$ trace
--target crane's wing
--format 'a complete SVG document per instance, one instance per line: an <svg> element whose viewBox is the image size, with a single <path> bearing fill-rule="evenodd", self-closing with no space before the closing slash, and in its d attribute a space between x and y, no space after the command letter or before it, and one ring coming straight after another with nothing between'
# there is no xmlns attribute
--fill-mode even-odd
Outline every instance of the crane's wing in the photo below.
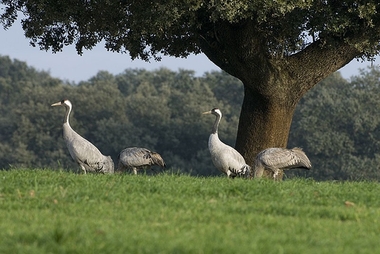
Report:
<svg viewBox="0 0 380 254"><path fill-rule="evenodd" d="M251 170L250 166L246 164L245 160L241 154L235 149L234 148L223 143L221 143L223 146L222 151L219 155L225 158L223 160L222 158L222 163L226 163L226 167L230 172L232 177L238 176L241 177L245 177L249 176ZM228 172L227 171L227 175L230 176ZM223 164L222 167L224 167Z"/></svg>
<svg viewBox="0 0 380 254"><path fill-rule="evenodd" d="M261 164L267 168L276 169L284 169L299 168L303 168L310 169L311 165L310 161L304 152L299 148L288 149L280 148L269 148L260 152L256 157L257 164L261 163Z"/></svg>
<svg viewBox="0 0 380 254"><path fill-rule="evenodd" d="M166 167L165 163L160 155L145 148L131 147L132 148L127 148L121 151L118 158L119 158L119 162L120 162L126 167L135 167L153 165L159 165L157 166Z"/></svg>
<svg viewBox="0 0 380 254"><path fill-rule="evenodd" d="M69 136L65 137L68 149L71 156L75 161L86 169L86 171L92 172L96 171L97 172L104 170L105 167L110 167L110 161L106 159L104 155L90 142L82 137L78 134L74 132ZM112 169L107 169L110 170Z"/></svg>
<svg viewBox="0 0 380 254"><path fill-rule="evenodd" d="M245 160L241 154L235 149L234 148L223 143L221 144L225 145L223 147L223 154L225 154L240 164L246 164Z"/></svg>

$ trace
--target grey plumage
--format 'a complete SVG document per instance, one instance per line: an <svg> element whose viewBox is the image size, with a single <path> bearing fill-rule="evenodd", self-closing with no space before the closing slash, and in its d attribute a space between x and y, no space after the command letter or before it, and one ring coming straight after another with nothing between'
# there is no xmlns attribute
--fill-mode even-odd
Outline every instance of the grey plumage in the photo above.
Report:
<svg viewBox="0 0 380 254"><path fill-rule="evenodd" d="M269 148L262 151L256 156L254 166L254 174L255 178L261 178L264 172L264 168L273 171L273 178L277 177L281 170L286 170L290 169L297 168L311 169L311 163L309 159L306 155L301 148L296 147L292 149L278 148Z"/></svg>
<svg viewBox="0 0 380 254"><path fill-rule="evenodd" d="M121 171L132 170L134 174L137 174L137 171L141 169L146 169L151 167L149 166L155 165L159 166L163 168L167 166L166 165L160 154L151 151L145 148L131 147L130 148L126 148L119 153L118 160L118 164L117 171Z"/></svg>
<svg viewBox="0 0 380 254"><path fill-rule="evenodd" d="M66 109L64 121L63 126L63 137L65 141L70 154L74 161L79 164L84 173L88 172L101 173L114 173L114 162L110 156L105 156L91 143L87 140L82 137L72 129L69 123L69 118L72 108L72 103L68 100L63 100L53 104L50 106L64 106Z"/></svg>
<svg viewBox="0 0 380 254"><path fill-rule="evenodd" d="M205 112L202 114L212 114L216 116L216 119L213 126L212 132L209 138L208 145L210 152L212 161L216 168L227 175L227 177L231 177L233 178L237 176L243 177L247 177L250 175L251 167L246 164L245 160L241 154L233 148L225 144L219 139L218 134L218 129L220 121L222 117L222 114L219 108L215 108L210 111Z"/></svg>

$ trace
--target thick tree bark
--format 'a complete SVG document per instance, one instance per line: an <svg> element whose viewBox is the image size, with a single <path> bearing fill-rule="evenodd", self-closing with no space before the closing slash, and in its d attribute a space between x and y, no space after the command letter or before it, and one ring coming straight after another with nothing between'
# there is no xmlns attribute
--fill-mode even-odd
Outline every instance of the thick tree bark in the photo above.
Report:
<svg viewBox="0 0 380 254"><path fill-rule="evenodd" d="M295 105L289 105L278 101L274 98L268 98L264 97L259 93L250 89L246 85L244 99L242 106L239 123L236 145L237 150L239 150L249 165L253 164L255 155L262 150L269 147L286 147L287 142Z"/></svg>
<svg viewBox="0 0 380 254"><path fill-rule="evenodd" d="M336 39L335 46L322 47L322 41L317 41L294 55L274 58L266 50L265 43L257 38L263 38L251 23L247 22L240 25L231 25L227 24L215 26L215 30L205 32L200 44L204 53L217 65L242 81L245 88L245 94L240 116L236 145L236 149L243 155L249 165L253 164L255 157L261 150L271 147L286 147L293 115L296 106L303 95L321 80L342 67L358 55L359 51L342 40ZM271 172L264 172L264 175L271 175ZM282 179L282 174L278 177Z"/></svg>

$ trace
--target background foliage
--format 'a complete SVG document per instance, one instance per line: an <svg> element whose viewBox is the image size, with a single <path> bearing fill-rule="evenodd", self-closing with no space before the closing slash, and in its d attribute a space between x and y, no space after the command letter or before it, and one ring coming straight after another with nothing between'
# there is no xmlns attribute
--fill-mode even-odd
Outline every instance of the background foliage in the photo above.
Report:
<svg viewBox="0 0 380 254"><path fill-rule="evenodd" d="M51 108L51 104L65 98L70 99L74 106L70 124L80 134L93 143L106 155L111 155L115 162L119 152L126 147L141 146L158 152L162 155L170 169L198 175L215 175L219 173L212 164L207 147L207 143L214 117L200 115L214 107L220 107L224 115L220 127L220 138L228 144L234 145L243 93L243 86L240 81L223 72L206 73L201 77L196 77L193 71L182 70L175 72L165 69L150 71L138 69L128 69L117 75L102 71L87 81L76 84L53 78L46 72L37 71L20 61L2 56L0 60L0 168L7 169L14 167L32 167L62 169L73 169L78 168L71 159L62 138L63 108ZM311 177L319 180L336 179L380 179L379 167L380 157L377 153L380 143L380 114L378 110L380 102L380 68L370 68L348 82L337 73L326 79L309 92L300 102L295 113L289 139L289 147L298 146L303 148L310 158L314 168L310 171L296 171L288 173L289 178L295 175Z"/></svg>

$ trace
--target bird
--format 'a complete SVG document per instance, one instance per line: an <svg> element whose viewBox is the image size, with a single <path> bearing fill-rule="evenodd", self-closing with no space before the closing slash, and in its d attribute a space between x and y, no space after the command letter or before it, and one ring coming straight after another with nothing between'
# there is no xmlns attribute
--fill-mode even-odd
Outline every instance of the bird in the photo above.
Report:
<svg viewBox="0 0 380 254"><path fill-rule="evenodd" d="M222 111L218 108L214 108L211 110L201 114L212 114L216 116L216 119L213 126L212 131L209 137L208 146L211 156L212 161L214 165L218 170L227 175L228 178L243 177L248 178L251 172L251 168L245 161L242 155L236 150L232 147L224 143L219 139L218 134L218 129L222 116Z"/></svg>
<svg viewBox="0 0 380 254"><path fill-rule="evenodd" d="M114 162L110 156L106 156L101 153L96 146L81 136L71 128L69 121L70 114L72 110L72 104L69 100L65 99L51 105L52 106L64 106L66 109L63 125L63 137L64 139L70 154L74 161L79 164L85 175L87 172L96 173L114 173Z"/></svg>
<svg viewBox="0 0 380 254"><path fill-rule="evenodd" d="M308 170L312 168L311 162L304 152L301 148L295 147L291 149L281 148L274 147L265 149L258 153L255 159L253 170L254 172L254 178L262 178L264 171L264 169L271 170L273 173L273 178L276 179L279 174L284 170L299 168L308 169Z"/></svg>
<svg viewBox="0 0 380 254"><path fill-rule="evenodd" d="M117 171L123 172L127 170L132 170L135 175L137 175L137 171L141 169L146 169L151 167L149 166L156 165L161 167L165 169L166 165L160 154L151 151L145 148L135 147L129 147L124 149L119 153L118 158L118 164Z"/></svg>

